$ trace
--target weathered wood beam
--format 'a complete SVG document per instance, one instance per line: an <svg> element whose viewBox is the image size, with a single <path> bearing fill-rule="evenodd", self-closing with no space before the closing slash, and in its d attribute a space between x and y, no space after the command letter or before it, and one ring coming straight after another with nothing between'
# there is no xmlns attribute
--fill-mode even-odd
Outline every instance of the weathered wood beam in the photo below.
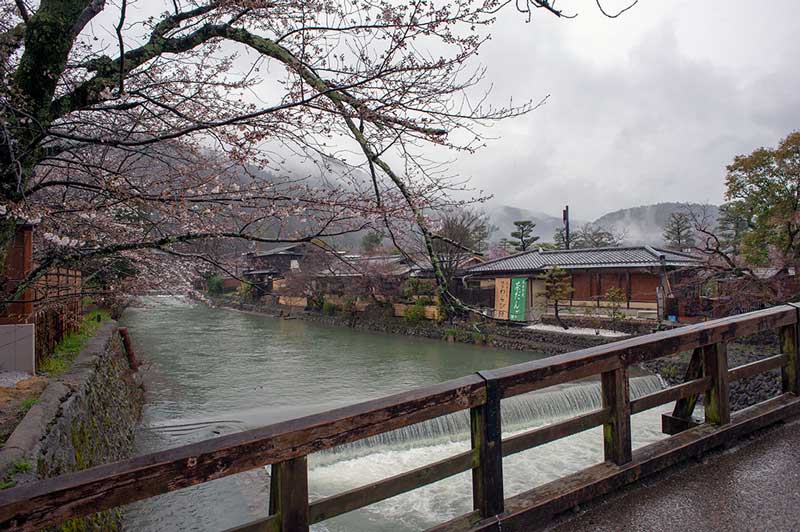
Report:
<svg viewBox="0 0 800 532"><path fill-rule="evenodd" d="M779 354L750 363L738 366L729 370L729 375L728 380L731 382L751 377L758 374L775 369L781 368L787 364L789 359L787 355L783 354Z"/></svg>
<svg viewBox="0 0 800 532"><path fill-rule="evenodd" d="M784 392L788 392L797 395L800 390L800 369L798 365L798 324L781 327L779 330L779 335L782 354L786 356L787 360L785 364L782 368L782 388Z"/></svg>
<svg viewBox="0 0 800 532"><path fill-rule="evenodd" d="M507 456L527 450L601 425L607 422L612 409L606 407L560 422L537 428L508 438L503 441L503 456Z"/></svg>
<svg viewBox="0 0 800 532"><path fill-rule="evenodd" d="M0 491L0 530L34 531L46 526L226 476L298 457L472 407L485 402L485 384L482 378L475 375L440 384L243 432L227 435L180 447Z"/></svg>
<svg viewBox="0 0 800 532"><path fill-rule="evenodd" d="M797 319L794 308L784 305L767 309L650 334L512 366L481 372L486 376L497 380L502 397L509 397L611 370L622 366L621 357L625 358L625 365L636 364L704 346L790 325L794 325Z"/></svg>
<svg viewBox="0 0 800 532"><path fill-rule="evenodd" d="M609 417L603 427L604 449L605 460L618 464L630 462L632 449L630 418L631 417L628 370L626 366L618 369L601 374L601 380L603 407L610 409Z"/></svg>
<svg viewBox="0 0 800 532"><path fill-rule="evenodd" d="M711 378L711 384L705 393L705 419L707 423L722 425L730 423L730 399L727 360L727 345L724 341L703 347L704 375Z"/></svg>
<svg viewBox="0 0 800 532"><path fill-rule="evenodd" d="M692 380L651 394L645 395L635 400L631 401L631 414L635 414L673 401L678 401L704 393L710 385L711 379L706 377Z"/></svg>
<svg viewBox="0 0 800 532"><path fill-rule="evenodd" d="M303 456L273 465L271 474L277 478L276 484L277 491L270 494L270 506L273 506L273 497L275 501L274 506L277 511L280 532L308 532L309 528L308 474L307 457Z"/></svg>
<svg viewBox="0 0 800 532"><path fill-rule="evenodd" d="M471 440L473 452L477 460L477 465L472 471L473 501L473 507L483 517L495 516L503 511L503 470L502 455L501 412L500 396L495 382L487 378L486 383L486 403L470 409L471 433Z"/></svg>
<svg viewBox="0 0 800 532"><path fill-rule="evenodd" d="M326 498L315 501L310 505L310 523L313 524L369 505L441 480L465 471L469 470L478 465L474 453L470 450L418 468Z"/></svg>

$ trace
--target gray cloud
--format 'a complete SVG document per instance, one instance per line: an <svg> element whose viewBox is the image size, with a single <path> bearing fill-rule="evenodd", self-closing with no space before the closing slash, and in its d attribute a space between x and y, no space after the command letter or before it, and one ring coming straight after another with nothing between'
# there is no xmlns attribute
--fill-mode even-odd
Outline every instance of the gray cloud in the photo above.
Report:
<svg viewBox="0 0 800 532"><path fill-rule="evenodd" d="M592 218L614 209L662 201L722 201L725 167L735 156L763 145L771 145L800 125L800 103L796 95L799 78L800 45L789 37L800 19L793 1L771 2L768 7L718 0L695 9L696 2L670 2L667 10L662 3L642 2L623 19L609 20L589 11L588 5L575 21L550 20L543 13L526 25L513 12L505 12L493 30L495 36L480 58L488 67L487 81L494 83L494 102L551 95L545 108L497 126L488 134L501 137L475 156L459 158L455 166L462 175L471 176L475 185L495 194L497 202L558 214L562 205L569 202L576 217Z"/></svg>

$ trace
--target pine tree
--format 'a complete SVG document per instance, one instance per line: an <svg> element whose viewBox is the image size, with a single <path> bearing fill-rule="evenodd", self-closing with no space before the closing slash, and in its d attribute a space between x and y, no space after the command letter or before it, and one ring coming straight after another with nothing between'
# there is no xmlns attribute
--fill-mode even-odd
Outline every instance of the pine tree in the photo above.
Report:
<svg viewBox="0 0 800 532"><path fill-rule="evenodd" d="M728 203L720 206L717 221L717 232L722 250L734 256L739 254L743 237L750 229L747 216L744 212L741 205L734 203Z"/></svg>
<svg viewBox="0 0 800 532"><path fill-rule="evenodd" d="M693 246L695 245L694 232L690 218L686 213L678 212L673 212L670 216L664 227L663 237L668 248L678 250Z"/></svg>
<svg viewBox="0 0 800 532"><path fill-rule="evenodd" d="M553 304L555 319L565 330L569 328L561 319L559 313L559 302L570 298L574 290L571 285L570 275L562 268L558 266L554 266L546 271L544 278L544 284L545 290L544 295L549 303Z"/></svg>
<svg viewBox="0 0 800 532"><path fill-rule="evenodd" d="M518 251L527 251L540 237L532 235L536 224L529 220L524 220L522 221L515 221L513 222L517 229L510 234L514 248Z"/></svg>

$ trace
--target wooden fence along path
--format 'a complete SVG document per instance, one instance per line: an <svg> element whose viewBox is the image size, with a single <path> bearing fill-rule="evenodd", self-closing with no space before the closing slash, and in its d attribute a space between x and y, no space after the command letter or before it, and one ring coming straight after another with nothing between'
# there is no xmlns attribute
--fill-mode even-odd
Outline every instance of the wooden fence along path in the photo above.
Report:
<svg viewBox="0 0 800 532"><path fill-rule="evenodd" d="M240 531L304 531L313 524L471 469L474 511L433 529L439 531L464 530L530 530L565 510L772 423L800 413L798 394L798 308L790 304L778 307L643 336L549 358L483 372L432 386L314 415L196 443L34 483L0 492L0 529L31 530L233 474L272 464L270 516L236 529ZM450 458L324 499L309 502L307 455L465 409L470 411L473 449ZM605 462L507 499L503 495L503 457L598 426L603 426ZM503 439L500 403L505 398L600 374L603 402L599 410ZM688 350L695 350L685 383L630 401L628 369L631 365ZM744 410L730 414L729 382L776 368L782 369L783 394ZM725 346L730 340L769 330L778 330L782 345L781 354L729 370ZM675 401L674 415L665 417L665 428L677 434L632 452L631 443L631 414ZM696 426L687 420L698 394L705 394L705 423Z"/></svg>

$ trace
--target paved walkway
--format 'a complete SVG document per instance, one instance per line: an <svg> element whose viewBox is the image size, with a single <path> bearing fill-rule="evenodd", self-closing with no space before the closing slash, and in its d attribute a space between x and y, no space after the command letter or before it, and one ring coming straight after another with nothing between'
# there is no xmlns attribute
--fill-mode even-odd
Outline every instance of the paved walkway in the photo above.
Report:
<svg viewBox="0 0 800 532"><path fill-rule="evenodd" d="M800 419L769 431L731 450L710 455L703 462L690 465L650 481L646 479L636 487L595 505L588 506L585 511L548 528L552 532L591 532L771 531L800 531Z"/></svg>

